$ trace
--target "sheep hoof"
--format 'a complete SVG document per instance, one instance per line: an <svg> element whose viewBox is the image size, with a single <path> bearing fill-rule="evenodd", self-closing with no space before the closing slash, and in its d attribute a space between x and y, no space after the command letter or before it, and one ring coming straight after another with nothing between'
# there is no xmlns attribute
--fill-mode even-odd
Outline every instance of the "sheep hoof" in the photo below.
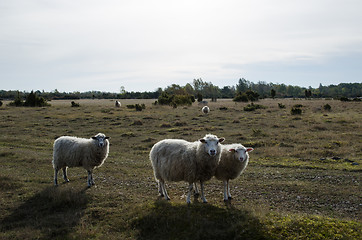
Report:
<svg viewBox="0 0 362 240"><path fill-rule="evenodd" d="M229 200L233 199L230 195L228 198Z"/></svg>
<svg viewBox="0 0 362 240"><path fill-rule="evenodd" d="M229 199L225 199L222 201L227 202L228 202Z"/></svg>

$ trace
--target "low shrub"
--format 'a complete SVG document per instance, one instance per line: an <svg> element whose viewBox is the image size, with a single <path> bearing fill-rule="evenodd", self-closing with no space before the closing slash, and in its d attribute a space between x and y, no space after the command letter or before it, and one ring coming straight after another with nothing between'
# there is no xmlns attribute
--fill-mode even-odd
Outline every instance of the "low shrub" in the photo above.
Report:
<svg viewBox="0 0 362 240"><path fill-rule="evenodd" d="M233 101L238 102L248 102L249 100L246 94L244 93L238 93L240 94L236 95L234 99L233 100Z"/></svg>
<svg viewBox="0 0 362 240"><path fill-rule="evenodd" d="M302 109L294 106L295 107L292 107L291 111L291 115L301 115L302 113Z"/></svg>
<svg viewBox="0 0 362 240"><path fill-rule="evenodd" d="M195 102L195 97L190 95L171 95L166 92L162 92L162 93L158 98L158 104L163 105L169 105L174 107L175 108L180 105L192 105L193 102Z"/></svg>
<svg viewBox="0 0 362 240"><path fill-rule="evenodd" d="M130 104L132 105L127 105L125 106L129 109L136 109L136 111L141 111L146 108L145 104Z"/></svg>
<svg viewBox="0 0 362 240"><path fill-rule="evenodd" d="M257 109L265 109L266 107L262 105L251 103L252 104L248 104L245 108L244 106L244 111L255 111Z"/></svg>
<svg viewBox="0 0 362 240"><path fill-rule="evenodd" d="M9 106L14 106L18 107L22 106L33 107L41 107L50 106L44 98L42 97L37 96L32 90L27 96L25 102L20 98L19 93L18 95L15 99L14 101L9 103Z"/></svg>
<svg viewBox="0 0 362 240"><path fill-rule="evenodd" d="M350 101L350 99L346 97L342 97L341 96L340 101L347 101L345 102Z"/></svg>
<svg viewBox="0 0 362 240"><path fill-rule="evenodd" d="M71 103L71 107L80 107L80 104L79 103L75 103L73 100Z"/></svg>
<svg viewBox="0 0 362 240"><path fill-rule="evenodd" d="M281 109L284 109L285 107L285 105L281 103L278 103L278 107Z"/></svg>
<svg viewBox="0 0 362 240"><path fill-rule="evenodd" d="M331 110L331 106L329 104L325 104L323 108L325 109L323 110L330 111Z"/></svg>

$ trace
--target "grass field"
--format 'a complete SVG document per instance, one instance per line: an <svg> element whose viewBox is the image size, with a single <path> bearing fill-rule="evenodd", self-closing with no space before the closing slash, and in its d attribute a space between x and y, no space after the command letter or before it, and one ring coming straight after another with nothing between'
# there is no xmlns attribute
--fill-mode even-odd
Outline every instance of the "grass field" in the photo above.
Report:
<svg viewBox="0 0 362 240"><path fill-rule="evenodd" d="M0 109L0 164L0 239L362 239L362 190L361 183L362 161L362 103L325 100L266 99L256 103L267 107L249 112L242 110L248 104L222 100L209 104L211 111L208 115L201 114L201 107L196 103L189 107L154 106L152 100L123 100L121 108L115 108L112 100L79 100L80 107L71 107L70 101L52 101L50 107L40 108L16 108L3 105ZM205 184L207 205L195 198L190 205L186 204L187 183L182 182L166 184L171 201L159 198L148 154L154 143L165 138L181 138L193 142L208 133L227 138L224 143L241 143L255 148L250 154L250 162L244 174L231 182L232 203L223 203L222 183L214 178ZM59 175L60 185L53 188L52 145L56 137L67 135L89 138L100 131L111 137L110 154L104 165L94 171L95 186L88 189L86 182L86 170L79 168L68 169L69 182L65 185ZM126 104L145 103L146 109L140 112L127 108ZM302 104L302 115L291 115L290 110L296 104ZM325 103L331 106L331 111L324 110ZM284 104L286 108L279 108L278 103Z"/></svg>

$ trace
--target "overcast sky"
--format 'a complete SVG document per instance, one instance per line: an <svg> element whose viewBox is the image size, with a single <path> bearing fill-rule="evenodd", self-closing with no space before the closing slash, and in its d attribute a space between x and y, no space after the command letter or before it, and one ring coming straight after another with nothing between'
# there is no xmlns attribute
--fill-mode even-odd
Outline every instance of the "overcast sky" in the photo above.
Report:
<svg viewBox="0 0 362 240"><path fill-rule="evenodd" d="M362 0L224 0L218 1L180 0L103 0L0 0L0 90L39 90L52 91L56 89L67 92L96 90L114 92L119 92L122 85L126 91L153 91L159 87L164 88L174 83L184 85L198 78L220 87L235 85L241 77L256 83L260 81L297 85L303 87L336 84L343 82L362 82Z"/></svg>

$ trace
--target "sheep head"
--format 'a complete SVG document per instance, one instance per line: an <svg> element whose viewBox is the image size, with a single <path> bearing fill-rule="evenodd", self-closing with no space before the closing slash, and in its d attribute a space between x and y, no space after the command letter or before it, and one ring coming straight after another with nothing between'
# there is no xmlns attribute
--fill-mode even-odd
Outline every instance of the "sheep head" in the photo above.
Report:
<svg viewBox="0 0 362 240"><path fill-rule="evenodd" d="M252 151L255 149L251 148L247 148L241 145L239 146L238 146L234 148L229 149L230 152L234 153L234 155L235 159L240 160L238 161L242 162L246 160L248 156L247 153Z"/></svg>
<svg viewBox="0 0 362 240"><path fill-rule="evenodd" d="M97 146L102 148L103 147L106 145L106 143L105 145L107 139L109 139L111 138L102 133L98 133L98 134L92 137L92 139L96 141Z"/></svg>
<svg viewBox="0 0 362 240"><path fill-rule="evenodd" d="M218 151L220 148L219 143L221 143L226 139L222 138L218 138L218 137L214 135L208 134L203 138L199 140L199 141L203 143L205 148L205 152L207 152L210 156L214 156L217 155Z"/></svg>

